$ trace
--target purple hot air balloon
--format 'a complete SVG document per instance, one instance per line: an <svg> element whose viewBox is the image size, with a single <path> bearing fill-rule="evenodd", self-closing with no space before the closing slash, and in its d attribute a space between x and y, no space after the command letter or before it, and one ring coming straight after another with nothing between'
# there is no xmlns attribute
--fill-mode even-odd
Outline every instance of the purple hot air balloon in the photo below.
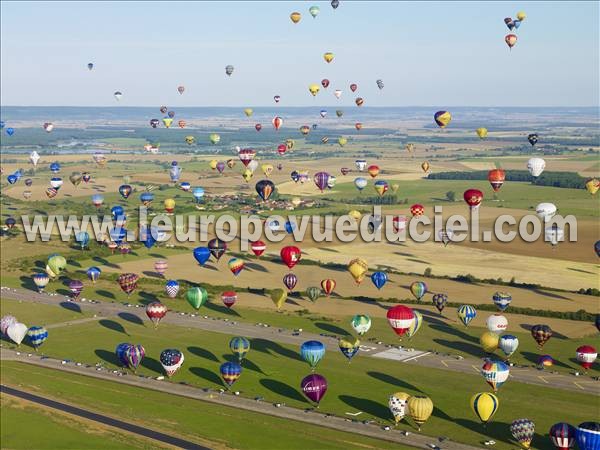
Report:
<svg viewBox="0 0 600 450"><path fill-rule="evenodd" d="M297 276L291 272L286 274L283 278L283 282L286 287L287 287L288 291L292 291L296 285L298 280Z"/></svg>
<svg viewBox="0 0 600 450"><path fill-rule="evenodd" d="M226 163L222 161L220 161L216 164L216 168L219 173L222 174L225 169L226 165Z"/></svg>
<svg viewBox="0 0 600 450"><path fill-rule="evenodd" d="M311 401L318 405L320 401L324 396L327 390L327 380L321 375L313 373L305 377L301 382L301 388L305 396Z"/></svg>
<svg viewBox="0 0 600 450"><path fill-rule="evenodd" d="M68 287L70 292L70 296L73 301L79 300L78 299L83 289L83 283L79 280L71 280L69 283Z"/></svg>
<svg viewBox="0 0 600 450"><path fill-rule="evenodd" d="M320 190L322 193L324 189L328 187L328 183L330 178L330 174L326 172L319 172L314 175L314 181L316 185Z"/></svg>

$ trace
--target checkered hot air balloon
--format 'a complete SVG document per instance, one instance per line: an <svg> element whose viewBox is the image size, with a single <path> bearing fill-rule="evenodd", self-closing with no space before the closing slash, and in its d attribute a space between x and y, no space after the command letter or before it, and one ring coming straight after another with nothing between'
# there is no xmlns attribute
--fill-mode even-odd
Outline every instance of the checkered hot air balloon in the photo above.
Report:
<svg viewBox="0 0 600 450"><path fill-rule="evenodd" d="M171 298L175 298L177 295L179 291L180 287L179 283L175 280L168 280L165 285L165 291L168 297Z"/></svg>
<svg viewBox="0 0 600 450"><path fill-rule="evenodd" d="M139 279L139 275L132 273L124 273L119 276L117 280L118 283L121 288L129 297L134 290L137 289L137 283Z"/></svg>
<svg viewBox="0 0 600 450"><path fill-rule="evenodd" d="M535 423L529 419L516 419L511 423L510 430L512 435L519 443L524 449L529 449L533 438L535 433Z"/></svg>

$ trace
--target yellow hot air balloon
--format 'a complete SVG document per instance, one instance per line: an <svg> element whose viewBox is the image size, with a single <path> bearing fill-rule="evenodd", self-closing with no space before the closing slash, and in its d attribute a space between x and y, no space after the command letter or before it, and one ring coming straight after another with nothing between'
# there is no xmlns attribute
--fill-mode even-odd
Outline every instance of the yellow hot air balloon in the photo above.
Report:
<svg viewBox="0 0 600 450"><path fill-rule="evenodd" d="M482 334L480 338L480 343L483 349L487 353L493 353L498 348L499 342L499 335L495 333L489 331Z"/></svg>
<svg viewBox="0 0 600 450"><path fill-rule="evenodd" d="M434 120L439 127L443 129L444 128L449 124L452 118L451 114L447 111L437 111L434 116Z"/></svg>
<svg viewBox="0 0 600 450"><path fill-rule="evenodd" d="M243 179L247 182L253 177L253 172L249 169L245 169L243 173L242 174Z"/></svg>
<svg viewBox="0 0 600 450"><path fill-rule="evenodd" d="M301 13L297 12L293 12L290 14L290 18L291 20L294 24L298 23L301 19Z"/></svg>
<svg viewBox="0 0 600 450"><path fill-rule="evenodd" d="M430 166L429 162L428 161L424 161L421 165L422 170L426 173L429 170Z"/></svg>
<svg viewBox="0 0 600 450"><path fill-rule="evenodd" d="M486 138L488 134L488 130L486 128L482 127L481 127L476 130L476 132L477 134L480 139L484 139Z"/></svg>
<svg viewBox="0 0 600 450"><path fill-rule="evenodd" d="M309 86L309 92L314 96L318 95L317 94L320 90L320 86L317 84L312 84L310 85Z"/></svg>
<svg viewBox="0 0 600 450"><path fill-rule="evenodd" d="M275 289L271 292L270 296L278 311L281 307L285 302L287 298L287 292L282 289Z"/></svg>
<svg viewBox="0 0 600 450"><path fill-rule="evenodd" d="M253 113L253 109L249 108L245 108L247 109L244 109L244 112L247 117L251 117Z"/></svg>
<svg viewBox="0 0 600 450"><path fill-rule="evenodd" d="M413 420L418 426L419 432L422 425L428 420L431 415L433 411L433 402L429 397L425 396L411 396L409 399L407 404L410 416Z"/></svg>
<svg viewBox="0 0 600 450"><path fill-rule="evenodd" d="M596 194L596 193L600 188L600 182L597 178L593 178L588 180L587 181L585 185L585 186L588 192L592 195Z"/></svg>
<svg viewBox="0 0 600 450"><path fill-rule="evenodd" d="M325 61L328 63L330 63L334 58L334 54L330 52L326 52L323 56Z"/></svg>
<svg viewBox="0 0 600 450"><path fill-rule="evenodd" d="M166 117L162 119L164 124L166 128L170 128L171 125L173 121L173 119L168 117Z"/></svg>
<svg viewBox="0 0 600 450"><path fill-rule="evenodd" d="M173 213L175 206L176 203L174 199L170 198L166 199L165 198L164 205L165 211L168 213Z"/></svg>
<svg viewBox="0 0 600 450"><path fill-rule="evenodd" d="M343 137L339 137L341 138L338 138L338 144L342 147L344 147L345 146L347 142L347 138Z"/></svg>
<svg viewBox="0 0 600 450"><path fill-rule="evenodd" d="M359 222L363 214L356 210L352 210L347 214L351 217L356 221Z"/></svg>
<svg viewBox="0 0 600 450"><path fill-rule="evenodd" d="M491 393L486 392L482 392L476 394L472 396L470 402L472 410L482 423L487 424L492 418L498 409L499 403L497 396Z"/></svg>
<svg viewBox="0 0 600 450"><path fill-rule="evenodd" d="M398 185L400 184L392 184L391 187L393 193L396 193L398 190L400 186Z"/></svg>
<svg viewBox="0 0 600 450"><path fill-rule="evenodd" d="M216 170L216 169L218 162L216 159L214 159L210 161L209 165L212 170Z"/></svg>
<svg viewBox="0 0 600 450"><path fill-rule="evenodd" d="M212 144L216 144L220 142L221 139L220 135L216 133L211 133L209 137L210 141Z"/></svg>
<svg viewBox="0 0 600 450"><path fill-rule="evenodd" d="M266 177L269 177L272 172L274 169L273 165L271 164L263 164L261 167L262 170Z"/></svg>
<svg viewBox="0 0 600 450"><path fill-rule="evenodd" d="M348 270L354 279L357 284L359 284L363 281L364 277L368 270L368 265L366 261L360 258L352 259L348 265Z"/></svg>
<svg viewBox="0 0 600 450"><path fill-rule="evenodd" d="M523 11L519 11L516 15L517 19L522 22L523 21L527 18L526 13Z"/></svg>

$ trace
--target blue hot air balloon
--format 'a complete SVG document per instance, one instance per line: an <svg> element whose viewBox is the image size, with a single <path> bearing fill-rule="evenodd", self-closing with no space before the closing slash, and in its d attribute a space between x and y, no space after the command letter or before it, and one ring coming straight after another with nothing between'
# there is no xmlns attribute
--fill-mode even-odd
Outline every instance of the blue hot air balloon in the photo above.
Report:
<svg viewBox="0 0 600 450"><path fill-rule="evenodd" d="M154 199L154 194L153 194L150 192L143 192L140 196L140 200L143 205L147 207L149 207L153 201Z"/></svg>
<svg viewBox="0 0 600 450"><path fill-rule="evenodd" d="M492 298L495 305L500 311L503 311L507 309L510 304L512 300L512 296L508 293L504 292L495 292Z"/></svg>
<svg viewBox="0 0 600 450"><path fill-rule="evenodd" d="M116 205L111 208L111 214L113 221L120 217L125 215L125 211L123 207L119 205Z"/></svg>
<svg viewBox="0 0 600 450"><path fill-rule="evenodd" d="M14 128L10 127L8 128L6 128L6 133L8 136L12 136L13 135L15 131Z"/></svg>
<svg viewBox="0 0 600 450"><path fill-rule="evenodd" d="M297 227L295 223L288 220L288 221L285 222L285 229L288 234L291 234Z"/></svg>
<svg viewBox="0 0 600 450"><path fill-rule="evenodd" d="M470 305L463 305L458 308L457 312L458 316L462 323L466 326L471 322L476 315L476 311L474 307Z"/></svg>
<svg viewBox="0 0 600 450"><path fill-rule="evenodd" d="M585 422L578 425L576 432L576 439L580 450L596 450L600 449L600 422Z"/></svg>
<svg viewBox="0 0 600 450"><path fill-rule="evenodd" d="M0 121L0 129L3 129L5 127L5 123L4 121Z"/></svg>
<svg viewBox="0 0 600 450"><path fill-rule="evenodd" d="M204 265L209 259L211 255L210 250L206 247L198 247L193 250L193 255L196 260L200 265Z"/></svg>
<svg viewBox="0 0 600 450"><path fill-rule="evenodd" d="M375 271L371 276L371 280L377 289L381 289L386 283L388 279L388 278L385 272L379 271Z"/></svg>
<svg viewBox="0 0 600 450"><path fill-rule="evenodd" d="M114 227L109 231L109 235L112 241L113 241L118 245L120 245L126 237L127 235L127 231L125 228L121 227Z"/></svg>
<svg viewBox="0 0 600 450"><path fill-rule="evenodd" d="M18 181L18 177L16 175L12 174L11 174L7 176L7 180L10 185L14 184Z"/></svg>
<svg viewBox="0 0 600 450"><path fill-rule="evenodd" d="M196 203L200 203L200 202L203 198L205 193L204 188L200 187L195 187L192 192L193 195L196 202Z"/></svg>
<svg viewBox="0 0 600 450"><path fill-rule="evenodd" d="M115 350L116 355L118 360L120 361L123 366L127 366L128 362L126 358L126 353L128 349L128 348L132 346L132 344L126 343L122 343L118 344Z"/></svg>
<svg viewBox="0 0 600 450"><path fill-rule="evenodd" d="M319 362L323 358L326 349L324 344L322 342L314 340L304 342L301 346L300 351L301 356L310 366L313 372Z"/></svg>
<svg viewBox="0 0 600 450"><path fill-rule="evenodd" d="M57 173L60 171L61 167L59 163L58 162L54 162L50 164L50 169L52 173Z"/></svg>
<svg viewBox="0 0 600 450"><path fill-rule="evenodd" d="M45 327L39 326L31 326L27 332L27 336L31 344L37 352L38 347L44 343L48 337L48 332Z"/></svg>
<svg viewBox="0 0 600 450"><path fill-rule="evenodd" d="M145 247L149 249L155 245L156 241L156 234L149 226L144 225L140 227L139 240L143 243Z"/></svg>
<svg viewBox="0 0 600 450"><path fill-rule="evenodd" d="M177 165L171 167L169 173L171 181L174 183L178 182L179 179L181 174L182 169Z"/></svg>
<svg viewBox="0 0 600 450"><path fill-rule="evenodd" d="M220 367L220 372L223 379L226 384L227 384L228 388L240 377L242 371L242 367L238 364L234 362L224 362Z"/></svg>
<svg viewBox="0 0 600 450"><path fill-rule="evenodd" d="M88 246L90 239L89 233L85 231L81 231L77 233L76 232L75 238L76 242L81 246L81 250Z"/></svg>
<svg viewBox="0 0 600 450"><path fill-rule="evenodd" d="M94 283L98 280L101 273L101 269L95 266L93 266L88 269L86 273L91 282Z"/></svg>

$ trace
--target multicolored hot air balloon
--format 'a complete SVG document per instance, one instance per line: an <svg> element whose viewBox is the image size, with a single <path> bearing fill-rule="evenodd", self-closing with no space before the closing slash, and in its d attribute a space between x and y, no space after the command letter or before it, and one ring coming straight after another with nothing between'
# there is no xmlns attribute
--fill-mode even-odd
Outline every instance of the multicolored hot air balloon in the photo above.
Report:
<svg viewBox="0 0 600 450"><path fill-rule="evenodd" d="M484 378L486 382L490 385L495 392L508 380L509 374L509 366L503 362L499 361L495 361L487 360L483 365L481 370L481 374Z"/></svg>
<svg viewBox="0 0 600 450"><path fill-rule="evenodd" d="M124 361L126 366L135 373L138 367L143 359L145 355L145 350L142 345L138 344L139 345L128 345L125 349L123 356Z"/></svg>
<svg viewBox="0 0 600 450"><path fill-rule="evenodd" d="M465 325L465 327L474 319L476 315L476 311L474 307L470 305L463 305L458 308L457 312L459 320Z"/></svg>
<svg viewBox="0 0 600 450"><path fill-rule="evenodd" d="M176 349L166 349L161 352L159 359L162 366L166 374L169 378L173 376L179 369L182 365L184 361L184 354L180 351Z"/></svg>
<svg viewBox="0 0 600 450"><path fill-rule="evenodd" d="M556 447L560 450L568 450L573 447L575 442L576 436L576 428L571 425L567 423L562 422L554 424L550 429L549 434L550 438L555 447Z"/></svg>
<svg viewBox="0 0 600 450"><path fill-rule="evenodd" d="M137 289L137 283L139 279L139 275L132 273L124 273L118 277L117 281L122 290L129 296Z"/></svg>
<svg viewBox="0 0 600 450"><path fill-rule="evenodd" d="M223 303L227 308L231 308L235 303L236 302L238 297L236 292L234 291L226 291L221 294L221 299Z"/></svg>
<svg viewBox="0 0 600 450"><path fill-rule="evenodd" d="M35 349L37 351L38 347L42 345L46 341L48 337L48 333L47 329L41 326L31 326L27 331L27 336L30 343Z"/></svg>
<svg viewBox="0 0 600 450"><path fill-rule="evenodd" d="M576 349L576 356L577 360L583 368L586 371L590 369L595 361L597 357L597 353L596 349L592 346L588 345L582 345Z"/></svg>
<svg viewBox="0 0 600 450"><path fill-rule="evenodd" d="M239 378L241 376L242 368L238 363L228 361L224 363L220 366L220 373L222 378L226 385L228 390Z"/></svg>
<svg viewBox="0 0 600 450"><path fill-rule="evenodd" d="M534 422L529 419L516 419L511 423L510 428L511 433L514 439L519 443L521 447L525 449L529 449L533 438L535 433L535 426Z"/></svg>
<svg viewBox="0 0 600 450"><path fill-rule="evenodd" d="M101 269L95 266L91 266L86 272L88 279L94 283L99 279L101 273Z"/></svg>
<svg viewBox="0 0 600 450"><path fill-rule="evenodd" d="M445 294L441 293L437 293L433 295L432 300L433 304L439 312L441 314L448 300L448 296Z"/></svg>
<svg viewBox="0 0 600 450"><path fill-rule="evenodd" d="M434 120L439 127L443 129L449 124L452 118L451 114L447 111L439 111L434 114Z"/></svg>
<svg viewBox="0 0 600 450"><path fill-rule="evenodd" d="M359 350L360 346L360 341L356 338L340 338L338 342L339 348L342 353L348 360L350 362L351 360L356 354Z"/></svg>
<svg viewBox="0 0 600 450"><path fill-rule="evenodd" d="M531 334L534 339L538 345L539 348L541 349L544 345L552 336L553 332L551 328L547 325L541 324L537 324L539 325L534 325L531 329Z"/></svg>
<svg viewBox="0 0 600 450"><path fill-rule="evenodd" d="M228 262L228 266L231 272L236 276L244 269L245 265L244 261L238 258L231 258Z"/></svg>
<svg viewBox="0 0 600 450"><path fill-rule="evenodd" d="M321 360L325 354L325 346L322 342L314 340L310 340L303 343L300 348L300 354L303 359L308 363L313 371L313 373L317 365Z"/></svg>
<svg viewBox="0 0 600 450"><path fill-rule="evenodd" d="M244 337L234 337L230 340L229 345L230 349L234 355L236 355L240 364L250 349L250 341Z"/></svg>
<svg viewBox="0 0 600 450"><path fill-rule="evenodd" d="M156 328L161 320L166 316L168 310L166 306L158 301L149 303L146 307L146 314L153 323Z"/></svg>
<svg viewBox="0 0 600 450"><path fill-rule="evenodd" d="M408 410L408 401L411 396L404 392L396 392L390 396L388 401L388 405L393 417L396 424L397 424L405 417Z"/></svg>
<svg viewBox="0 0 600 450"><path fill-rule="evenodd" d="M49 282L50 279L47 273L37 273L32 276L33 281L37 288L40 293L42 292Z"/></svg>
<svg viewBox="0 0 600 450"><path fill-rule="evenodd" d="M498 192L504 183L505 179L505 171L501 169L493 169L488 172L488 180L494 192Z"/></svg>
<svg viewBox="0 0 600 450"><path fill-rule="evenodd" d="M468 205L470 209L474 209L478 208L481 203L483 199L483 194L480 190L476 189L469 189L464 192L463 196L464 200Z"/></svg>
<svg viewBox="0 0 600 450"><path fill-rule="evenodd" d="M417 282L413 282L410 286L410 290L414 297L419 301L420 301L427 292L428 289L426 283L421 281L415 281Z"/></svg>
<svg viewBox="0 0 600 450"><path fill-rule="evenodd" d="M321 281L321 288L328 298L330 295L334 290L336 286L336 281L332 279L325 279Z"/></svg>
<svg viewBox="0 0 600 450"><path fill-rule="evenodd" d="M369 316L365 315L355 315L351 320L351 325L355 332L360 336L362 336L368 332L371 327L372 322Z"/></svg>
<svg viewBox="0 0 600 450"><path fill-rule="evenodd" d="M275 190L275 185L272 181L268 180L261 180L256 183L255 189L258 194L263 201L267 201Z"/></svg>

